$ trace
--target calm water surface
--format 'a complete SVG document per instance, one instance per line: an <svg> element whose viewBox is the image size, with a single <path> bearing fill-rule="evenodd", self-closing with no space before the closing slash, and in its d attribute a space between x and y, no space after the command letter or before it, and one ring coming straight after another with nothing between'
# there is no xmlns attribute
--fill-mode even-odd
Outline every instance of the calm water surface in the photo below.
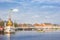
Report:
<svg viewBox="0 0 60 40"><path fill-rule="evenodd" d="M33 31L21 31L17 32L15 34L11 34L10 38L8 35L0 35L0 40L60 40L60 32L47 32L49 33L43 32L44 33Z"/></svg>

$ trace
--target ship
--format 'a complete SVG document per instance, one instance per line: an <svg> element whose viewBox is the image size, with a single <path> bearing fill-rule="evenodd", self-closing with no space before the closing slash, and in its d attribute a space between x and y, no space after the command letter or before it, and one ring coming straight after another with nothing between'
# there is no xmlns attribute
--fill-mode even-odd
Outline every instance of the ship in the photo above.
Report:
<svg viewBox="0 0 60 40"><path fill-rule="evenodd" d="M4 33L7 34L11 34L15 33L15 29L13 21L11 19L11 15L9 13L9 16L8 21L6 21L4 29Z"/></svg>
<svg viewBox="0 0 60 40"><path fill-rule="evenodd" d="M15 26L14 28L13 23L10 18L6 23L6 25L4 29L4 33L9 34L15 33Z"/></svg>

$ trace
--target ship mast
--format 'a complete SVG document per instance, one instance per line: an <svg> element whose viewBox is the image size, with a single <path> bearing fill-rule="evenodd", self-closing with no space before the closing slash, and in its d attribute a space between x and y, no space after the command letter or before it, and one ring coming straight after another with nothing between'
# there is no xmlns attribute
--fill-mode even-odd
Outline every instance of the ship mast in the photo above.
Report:
<svg viewBox="0 0 60 40"><path fill-rule="evenodd" d="M10 8L9 13L8 17L9 15L8 20L11 20L11 16L12 12L13 9L11 9Z"/></svg>
<svg viewBox="0 0 60 40"><path fill-rule="evenodd" d="M8 20L6 23L6 27L5 25L4 32L7 34L9 34L9 37L11 33L15 33L15 27L13 25L13 21L12 23L11 17L12 9L9 11Z"/></svg>
<svg viewBox="0 0 60 40"><path fill-rule="evenodd" d="M13 22L11 20L12 9L9 11L8 20L6 24L6 26L13 26Z"/></svg>

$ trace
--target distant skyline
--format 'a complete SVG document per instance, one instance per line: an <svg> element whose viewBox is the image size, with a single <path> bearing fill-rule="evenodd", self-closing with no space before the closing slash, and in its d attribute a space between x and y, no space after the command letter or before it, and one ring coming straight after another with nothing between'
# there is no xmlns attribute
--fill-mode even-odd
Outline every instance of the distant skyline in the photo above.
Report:
<svg viewBox="0 0 60 40"><path fill-rule="evenodd" d="M13 12L11 13L11 17L13 21L15 21L19 23L49 23L60 24L60 0L0 0L0 18L4 20L7 20L8 18L8 14L10 13L9 10L12 9L13 9Z"/></svg>

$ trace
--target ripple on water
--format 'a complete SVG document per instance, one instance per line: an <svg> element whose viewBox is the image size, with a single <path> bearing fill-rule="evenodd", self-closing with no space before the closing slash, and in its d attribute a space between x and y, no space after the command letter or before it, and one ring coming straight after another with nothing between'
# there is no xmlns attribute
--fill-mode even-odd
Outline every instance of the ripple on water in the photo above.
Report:
<svg viewBox="0 0 60 40"><path fill-rule="evenodd" d="M24 32L20 31L16 33L12 35L11 35L10 39L8 39L10 38L5 35L0 35L0 40L60 40L60 32L44 32L40 33L42 32L30 31L22 31Z"/></svg>

